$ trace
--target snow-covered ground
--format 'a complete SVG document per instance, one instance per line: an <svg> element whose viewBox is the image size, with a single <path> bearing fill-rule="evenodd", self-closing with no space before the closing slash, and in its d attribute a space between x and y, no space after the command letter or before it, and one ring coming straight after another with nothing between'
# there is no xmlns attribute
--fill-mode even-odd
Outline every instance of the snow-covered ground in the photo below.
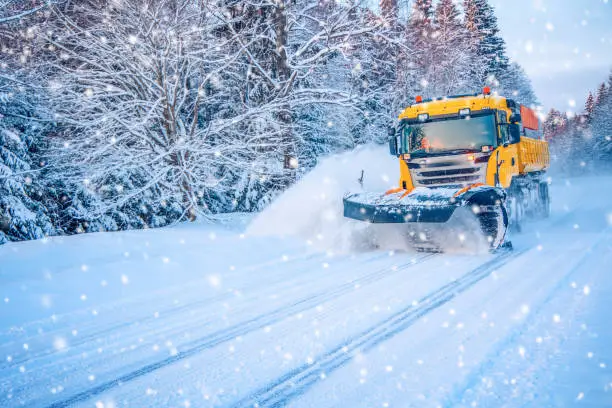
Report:
<svg viewBox="0 0 612 408"><path fill-rule="evenodd" d="M612 406L612 326L610 322L612 281L612 178L598 177L552 180L553 213L550 219L533 222L513 239L514 252L493 254L425 254L393 249L393 232L377 240L382 249L355 251L355 241L365 238L363 229L346 223L337 213L340 191L359 166L342 159L343 176L328 178L337 161L326 163L249 226L249 217L228 217L222 222L143 231L91 234L0 246L0 406L173 407L243 406L348 407L519 407ZM394 169L373 169L379 184L393 184Z"/></svg>

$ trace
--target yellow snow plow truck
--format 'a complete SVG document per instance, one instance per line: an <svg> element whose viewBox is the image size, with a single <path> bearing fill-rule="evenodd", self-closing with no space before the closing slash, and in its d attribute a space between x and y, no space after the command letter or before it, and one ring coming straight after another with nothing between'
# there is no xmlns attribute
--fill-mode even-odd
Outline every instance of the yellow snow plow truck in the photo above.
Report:
<svg viewBox="0 0 612 408"><path fill-rule="evenodd" d="M550 210L549 188L544 176L549 164L549 149L541 134L539 120L534 111L507 98L492 95L487 86L481 94L452 96L427 100L417 96L416 103L406 108L399 116L399 126L389 130L389 152L399 159L400 174L399 187L383 193L360 192L347 194L344 198L344 217L379 224L405 224L407 237L411 245L418 249L438 252L458 247L495 249L509 244L505 236L509 228L519 231L525 216L548 217Z"/></svg>

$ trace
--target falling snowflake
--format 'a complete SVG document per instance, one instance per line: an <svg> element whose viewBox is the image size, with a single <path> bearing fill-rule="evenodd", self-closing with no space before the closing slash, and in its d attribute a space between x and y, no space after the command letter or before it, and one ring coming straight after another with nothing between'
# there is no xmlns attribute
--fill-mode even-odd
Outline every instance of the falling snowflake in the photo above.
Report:
<svg viewBox="0 0 612 408"><path fill-rule="evenodd" d="M221 282L221 280L219 276L215 275L212 275L208 277L208 281L211 286L216 287L220 286Z"/></svg>
<svg viewBox="0 0 612 408"><path fill-rule="evenodd" d="M46 308L50 308L51 307L53 303L52 301L52 297L49 295L46 294L41 296L41 305Z"/></svg>
<svg viewBox="0 0 612 408"><path fill-rule="evenodd" d="M57 350L60 351L66 349L67 345L67 341L62 337L56 337L53 343L53 347Z"/></svg>

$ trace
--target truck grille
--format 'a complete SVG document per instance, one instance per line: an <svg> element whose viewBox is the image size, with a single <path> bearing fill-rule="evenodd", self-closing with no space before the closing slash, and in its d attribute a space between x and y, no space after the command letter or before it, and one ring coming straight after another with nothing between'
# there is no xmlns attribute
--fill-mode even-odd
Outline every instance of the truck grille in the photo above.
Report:
<svg viewBox="0 0 612 408"><path fill-rule="evenodd" d="M471 174L476 173L480 170L477 166L472 168L460 168L448 169L437 171L425 171L417 172L420 176L425 177L434 177L449 176L453 176L465 174Z"/></svg>
<svg viewBox="0 0 612 408"><path fill-rule="evenodd" d="M476 158L483 156L485 162L481 163L476 163L467 157L471 155L464 155L436 157L432 157L425 159L411 159L408 164L413 181L415 187L421 186L428 187L450 185L461 185L465 186L478 183L485 183L487 166L486 159L486 155L476 154Z"/></svg>
<svg viewBox="0 0 612 408"><path fill-rule="evenodd" d="M461 177L453 177L430 179L421 179L419 184L426 186L444 185L461 184L474 184L479 182L479 177L475 176L465 176Z"/></svg>

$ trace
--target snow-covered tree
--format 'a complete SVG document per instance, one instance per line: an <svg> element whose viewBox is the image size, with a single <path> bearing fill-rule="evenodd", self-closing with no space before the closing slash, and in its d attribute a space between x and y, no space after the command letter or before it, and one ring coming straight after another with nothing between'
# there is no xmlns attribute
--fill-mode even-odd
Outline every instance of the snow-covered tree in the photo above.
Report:
<svg viewBox="0 0 612 408"><path fill-rule="evenodd" d="M0 244L10 240L36 239L54 233L55 229L44 205L44 192L39 181L39 172L41 165L35 159L39 146L44 124L28 119L31 112L30 102L23 88L19 89L15 85L18 80L0 75ZM12 92L3 92L2 89L10 88Z"/></svg>
<svg viewBox="0 0 612 408"><path fill-rule="evenodd" d="M533 88L530 80L522 67L517 62L512 62L507 67L506 71L500 73L497 80L498 84L498 91L500 94L514 99L521 104L528 106L534 106L538 105L537 97Z"/></svg>
<svg viewBox="0 0 612 408"><path fill-rule="evenodd" d="M426 79L429 84L429 96L440 96L472 92L474 88L475 82L471 76L470 69L475 56L471 52L468 41L468 33L463 26L460 16L460 11L453 0L440 0L435 9L431 38L431 58Z"/></svg>
<svg viewBox="0 0 612 408"><path fill-rule="evenodd" d="M505 42L499 33L499 29L494 9L491 5L488 0L464 0L464 23L470 34L470 45L474 51L476 56L475 62L483 66L473 70L474 75L482 75L481 81L496 85L498 80L507 72L508 68L509 62L506 52L506 46Z"/></svg>
<svg viewBox="0 0 612 408"><path fill-rule="evenodd" d="M569 120L566 114L559 111L555 109L551 109L543 122L543 131L545 139L552 141L564 130L567 125Z"/></svg>
<svg viewBox="0 0 612 408"><path fill-rule="evenodd" d="M598 105L602 103L603 99L607 93L608 91L608 89L605 83L606 82L602 83L601 83L598 89L595 104Z"/></svg>
<svg viewBox="0 0 612 408"><path fill-rule="evenodd" d="M412 5L406 29L407 33L406 40L412 51L409 61L409 69L403 74L408 78L406 81L406 89L412 89L417 90L421 94L428 94L427 88L429 84L428 76L432 66L433 48L434 39L432 38L433 30L433 17L434 9L431 0L416 0Z"/></svg>
<svg viewBox="0 0 612 408"><path fill-rule="evenodd" d="M64 30L59 36L48 39L58 58L50 68L56 75L49 82L51 103L56 107L56 116L63 129L61 136L53 140L51 157L58 171L49 175L64 183L84 189L102 201L90 209L95 219L119 210L121 214L137 212L143 225L150 225L166 206L178 206L181 211L170 211L172 217L160 223L164 224L185 216L192 217L199 211L208 211L207 204L216 205L210 197L218 197L217 191L225 176L221 165L228 162L235 149L241 149L240 141L226 134L233 122L221 115L213 120L210 111L233 105L240 107L239 94L218 91L224 89L221 73L229 74L239 55L229 52L239 46L227 40L219 41L216 31L225 27L215 15L186 1L126 1L98 9L85 7L79 13L80 18L88 22L85 29L67 15L60 16Z"/></svg>
<svg viewBox="0 0 612 408"><path fill-rule="evenodd" d="M23 19L32 15L56 3L60 3L60 0L30 0L26 1L22 0L0 0L0 25L18 22Z"/></svg>
<svg viewBox="0 0 612 408"><path fill-rule="evenodd" d="M51 5L52 1L30 1L0 0L0 244L9 241L40 238L57 232L48 210L45 206L46 196L41 177L41 171L45 164L40 161L40 154L44 144L43 136L52 126L45 119L43 104L44 92L38 87L40 78L36 73L37 64L31 62L36 45L37 19L39 12Z"/></svg>
<svg viewBox="0 0 612 408"><path fill-rule="evenodd" d="M321 136L350 112L359 112L364 99L353 92L351 72L359 62L354 60L361 46L357 38L372 36L381 24L356 4L331 4L317 5L307 2L253 4L246 2L226 7L213 2L127 0L97 9L85 6L79 14L88 25L86 29L64 14L60 19L65 32L48 39L59 59L50 68L58 74L50 82L51 99L64 132L55 142L51 158L63 166L54 176L59 181L85 189L102 203L90 206L95 218L110 214L136 213L141 220L138 224L151 225L151 219L163 210L176 218L214 211L260 208L270 197L270 192L286 186L300 162L300 154L312 150L303 137L312 128ZM165 211L168 205L181 211ZM331 145L328 137L321 146ZM318 111L323 116L311 117Z"/></svg>
<svg viewBox="0 0 612 408"><path fill-rule="evenodd" d="M594 142L594 151L597 159L604 164L612 167L612 74L611 72L607 86L600 87L600 91L598 95L598 99L593 111L591 123Z"/></svg>
<svg viewBox="0 0 612 408"><path fill-rule="evenodd" d="M551 144L551 148L558 168L573 174L591 170L598 167L612 168L612 113L612 95L609 87L604 84L599 87L597 99L590 92L586 100L584 113L575 115L571 118L555 110L551 111L544 123L544 129L545 135ZM612 74L608 81L612 85Z"/></svg>
<svg viewBox="0 0 612 408"><path fill-rule="evenodd" d="M292 2L262 3L259 8L264 10L262 19L249 24L259 34L249 50L257 66L269 67L274 84L264 80L259 74L254 77L254 85L263 92L258 97L268 101L274 100L283 107L275 118L282 133L279 143L286 145L285 152L299 151L304 148L300 141L301 133L300 128L304 125L311 129L314 124L321 125L318 130L320 136L330 132L330 123L339 123L333 120L310 121L302 112L323 109L330 115L344 116L352 109L356 109L360 103L359 96L354 87L356 77L360 75L361 59L367 59L366 50L384 24L382 20L372 18L372 13L359 2L314 4L310 1L300 0ZM297 120L297 116L303 117L303 121ZM253 103L262 103L258 98Z"/></svg>
<svg viewBox="0 0 612 408"><path fill-rule="evenodd" d="M595 105L595 100L594 96L592 92L589 92L589 94L585 103L585 114L588 116L589 120L592 119L594 113Z"/></svg>
<svg viewBox="0 0 612 408"><path fill-rule="evenodd" d="M380 8L381 17L383 17L389 25L393 25L397 24L397 20L399 12L398 4L398 0L380 0L379 8Z"/></svg>

